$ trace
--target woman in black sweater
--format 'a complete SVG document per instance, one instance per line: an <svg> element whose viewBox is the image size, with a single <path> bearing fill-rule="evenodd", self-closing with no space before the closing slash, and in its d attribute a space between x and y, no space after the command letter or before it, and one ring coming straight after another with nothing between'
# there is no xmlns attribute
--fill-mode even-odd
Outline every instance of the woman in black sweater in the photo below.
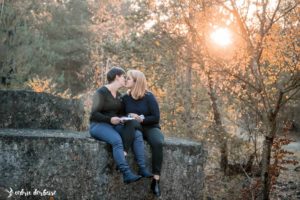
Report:
<svg viewBox="0 0 300 200"><path fill-rule="evenodd" d="M114 67L107 74L107 79L109 83L107 85L103 86L97 90L94 96L92 110L90 118L90 133L92 137L99 140L104 141L112 145L113 153L113 157L116 163L118 168L123 174L123 178L125 183L130 183L138 180L142 177L152 177L151 173L147 171L145 164L144 154L143 153L144 149L143 138L140 132L134 130L127 134L133 135L133 145L134 151L139 153L135 155L137 161L139 166L139 175L134 174L129 167L124 155L124 150L122 140L118 132L118 131L127 127L123 125L123 121L121 117L123 113L123 109L121 99L121 95L118 91L121 87L125 86L125 72L122 68Z"/></svg>
<svg viewBox="0 0 300 200"><path fill-rule="evenodd" d="M125 113L136 119L141 124L142 128L143 135L145 140L150 144L152 152L152 167L153 179L151 185L152 192L157 196L161 195L159 184L162 163L163 157L163 149L164 137L160 129L159 123L160 117L160 113L158 104L153 94L147 90L147 84L145 76L141 71L135 70L130 70L127 72L127 76L126 87L129 89L127 94L122 97L123 101Z"/></svg>

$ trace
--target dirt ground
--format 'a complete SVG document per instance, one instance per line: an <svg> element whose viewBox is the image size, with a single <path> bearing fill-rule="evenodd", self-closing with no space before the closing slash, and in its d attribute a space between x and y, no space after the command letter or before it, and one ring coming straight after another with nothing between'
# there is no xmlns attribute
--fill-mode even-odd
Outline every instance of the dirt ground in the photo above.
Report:
<svg viewBox="0 0 300 200"><path fill-rule="evenodd" d="M273 200L293 200L300 199L300 164L299 164L295 166L293 165L287 165L288 170L282 171L278 178L277 183L275 187L275 189L272 193L271 198ZM292 157L297 160L300 161L300 152L295 152L295 153Z"/></svg>
<svg viewBox="0 0 300 200"><path fill-rule="evenodd" d="M214 148L210 148L210 154L208 158L207 165L205 171L206 175L205 184L205 189L204 200L237 200L241 199L244 200L248 199L251 194L248 194L248 198L245 197L241 191L249 186L249 183L254 180L244 175L240 175L230 176L224 177L218 168L218 164L216 160L209 158L215 157L218 151ZM286 165L287 170L281 171L281 173L278 177L276 184L270 195L270 200L300 200L300 132L299 135L291 135L290 137L296 141L285 147L285 149L294 153L289 158L297 160L299 163L296 165ZM256 196L253 193L252 196Z"/></svg>
<svg viewBox="0 0 300 200"><path fill-rule="evenodd" d="M299 163L296 165L286 165L287 170L282 171L277 180L277 183L275 189L271 195L272 199L273 200L295 200L300 199L300 133L292 133L294 134L290 134L290 137L296 141L289 144L289 145L285 147L285 149L294 153L294 155L292 155L288 158L297 160Z"/></svg>

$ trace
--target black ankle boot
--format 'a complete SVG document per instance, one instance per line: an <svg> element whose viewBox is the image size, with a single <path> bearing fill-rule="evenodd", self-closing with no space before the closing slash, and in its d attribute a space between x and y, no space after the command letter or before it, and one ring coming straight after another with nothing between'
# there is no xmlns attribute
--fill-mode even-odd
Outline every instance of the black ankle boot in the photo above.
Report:
<svg viewBox="0 0 300 200"><path fill-rule="evenodd" d="M154 195L158 197L161 195L160 187L159 184L159 180L153 179L151 185L151 189Z"/></svg>
<svg viewBox="0 0 300 200"><path fill-rule="evenodd" d="M137 181L143 177L139 175L136 175L129 170L125 170L127 171L123 172L123 180L125 184L127 184Z"/></svg>

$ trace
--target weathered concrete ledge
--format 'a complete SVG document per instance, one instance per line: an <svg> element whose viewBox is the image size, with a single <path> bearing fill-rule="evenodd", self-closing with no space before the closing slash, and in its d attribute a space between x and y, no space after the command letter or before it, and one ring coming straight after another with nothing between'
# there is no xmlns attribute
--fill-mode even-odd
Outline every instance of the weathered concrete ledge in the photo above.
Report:
<svg viewBox="0 0 300 200"><path fill-rule="evenodd" d="M72 199L76 200L89 199L89 200L98 199L116 200L123 199L141 199L145 200L154 198L150 191L150 179L142 179L138 182L127 185L122 184L122 175L115 168L109 145L95 140L86 132L81 132L61 130L25 129L0 129L0 199L5 199L9 196L6 190L21 191L27 192L28 196L14 195L9 199L49 199L49 196L42 197L37 191L42 191L55 192L53 199ZM163 152L164 158L161 179L162 199L202 199L203 193L204 166L207 154L203 148L202 144L175 138L166 138ZM128 157L129 163L136 171L136 166L131 152ZM146 155L149 164L150 158L149 146L146 147Z"/></svg>
<svg viewBox="0 0 300 200"><path fill-rule="evenodd" d="M81 131L87 129L87 125L84 120L85 116L85 112L84 107L80 99L65 99L46 93L37 93L32 91L24 90L0 90L0 128L32 128L55 129L59 129Z"/></svg>
<svg viewBox="0 0 300 200"><path fill-rule="evenodd" d="M84 107L81 100L72 100L60 98L46 93L38 93L22 90L17 91L11 90L0 90L0 199L7 199L10 191L15 193L10 199L47 199L98 200L141 199L145 200L154 198L150 191L150 179L144 179L128 185L123 184L121 174L115 170L115 165L113 161L110 146L105 143L95 140L86 132L75 132L78 131L87 130ZM163 153L164 157L161 178L162 199L202 199L203 193L204 166L207 155L202 144L174 138L166 138ZM127 157L131 166L137 170L132 153ZM151 156L149 146L146 146L146 156L150 165ZM45 192L46 196L40 196ZM50 197L53 193L54 197Z"/></svg>

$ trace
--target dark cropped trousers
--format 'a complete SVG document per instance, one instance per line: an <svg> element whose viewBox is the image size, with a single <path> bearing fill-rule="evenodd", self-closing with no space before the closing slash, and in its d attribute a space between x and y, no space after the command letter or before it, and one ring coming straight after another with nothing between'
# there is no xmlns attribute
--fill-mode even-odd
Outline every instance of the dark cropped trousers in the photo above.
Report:
<svg viewBox="0 0 300 200"><path fill-rule="evenodd" d="M163 158L163 149L164 137L159 127L153 126L141 126L137 121L133 120L131 121L126 122L122 128L116 128L119 133L122 139L125 151L128 152L128 151L132 145L134 140L134 134L135 130L141 130L143 134L143 138L147 141L151 148L152 154L152 173L155 175L160 175L161 173L162 164Z"/></svg>
<svg viewBox="0 0 300 200"><path fill-rule="evenodd" d="M164 137L160 129L161 128L153 127L147 127L143 126L143 131L142 131L144 139L147 141L151 148L152 154L152 173L155 175L160 175L161 173L162 164L163 158L163 149Z"/></svg>

